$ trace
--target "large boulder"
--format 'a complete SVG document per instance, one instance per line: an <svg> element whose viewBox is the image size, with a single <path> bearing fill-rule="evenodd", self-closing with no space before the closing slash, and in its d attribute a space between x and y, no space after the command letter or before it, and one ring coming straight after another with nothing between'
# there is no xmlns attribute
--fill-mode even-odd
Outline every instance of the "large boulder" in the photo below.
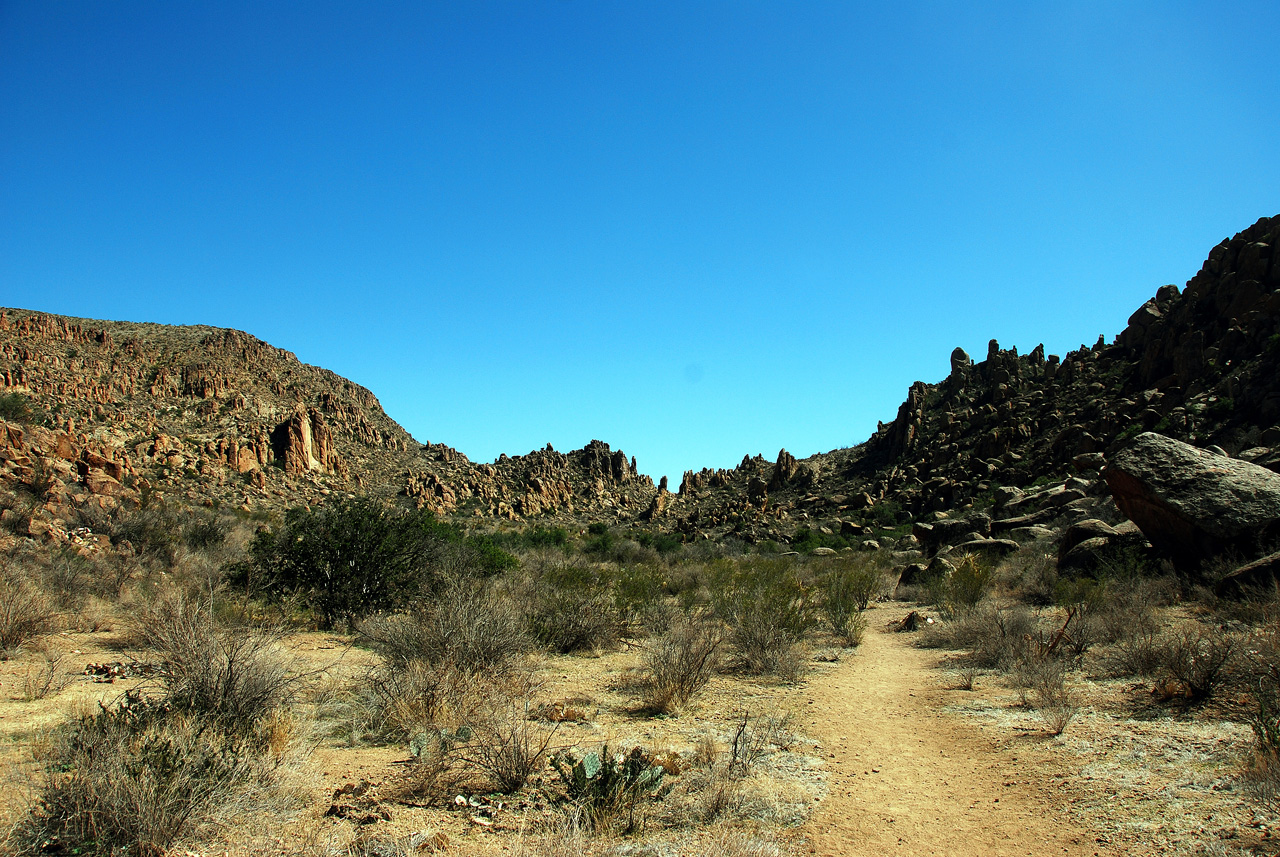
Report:
<svg viewBox="0 0 1280 857"><path fill-rule="evenodd" d="M1266 468L1206 451L1148 431L1138 436L1133 443L1112 457L1103 474L1119 509L1139 527L1150 542L1182 568L1192 569L1211 558L1227 552L1254 557L1280 534L1280 476Z"/></svg>

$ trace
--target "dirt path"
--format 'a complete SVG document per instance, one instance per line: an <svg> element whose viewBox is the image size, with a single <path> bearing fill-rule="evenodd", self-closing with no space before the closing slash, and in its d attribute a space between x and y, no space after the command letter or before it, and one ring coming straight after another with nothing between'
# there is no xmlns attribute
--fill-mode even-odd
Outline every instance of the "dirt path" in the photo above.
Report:
<svg viewBox="0 0 1280 857"><path fill-rule="evenodd" d="M803 693L805 730L820 741L830 772L830 792L806 827L813 853L833 857L897 854L927 855L1102 855L1115 853L1097 842L1094 834L1071 823L1059 807L1066 798L1062 779L984 738L976 729L943 712L945 675L934 669L939 655L912 646L912 635L891 633L872 627L855 655L842 661L836 670L810 680Z"/></svg>

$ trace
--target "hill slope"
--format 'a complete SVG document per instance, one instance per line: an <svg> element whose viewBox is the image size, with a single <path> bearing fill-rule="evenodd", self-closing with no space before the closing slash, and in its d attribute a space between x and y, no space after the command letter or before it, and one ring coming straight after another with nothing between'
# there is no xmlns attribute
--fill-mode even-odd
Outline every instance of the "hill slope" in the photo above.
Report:
<svg viewBox="0 0 1280 857"><path fill-rule="evenodd" d="M549 448L478 465L444 444L421 445L384 412L372 392L240 331L65 318L15 309L0 311L0 385L11 394L10 423L0 435L1 477L39 497L33 525L46 538L86 504L108 507L168 496L195 503L270 509L317 501L336 492L395 496L445 515L484 521L531 521L576 525L600 520L676 532L687 538L791 541L803 526L859 538L939 512L969 508L1001 487L1034 485L1100 466L1101 458L1141 431L1150 429L1203 446L1214 444L1267 465L1276 462L1280 434L1280 267L1274 264L1280 218L1265 218L1214 248L1185 289L1167 285L1133 314L1118 337L1058 357L1038 348L1023 356L994 342L978 363L957 348L950 375L937 383L914 383L896 416L863 444L798 461L783 450L775 461L746 457L736 469L686 473L677 495L669 493L638 472L635 460L599 441L565 454Z"/></svg>

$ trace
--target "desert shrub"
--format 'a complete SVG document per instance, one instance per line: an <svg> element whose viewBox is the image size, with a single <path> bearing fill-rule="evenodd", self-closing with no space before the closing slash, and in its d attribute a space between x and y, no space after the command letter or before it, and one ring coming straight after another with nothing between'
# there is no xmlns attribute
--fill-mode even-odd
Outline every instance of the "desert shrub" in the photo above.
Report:
<svg viewBox="0 0 1280 857"><path fill-rule="evenodd" d="M463 579L445 583L435 601L418 605L411 613L379 616L364 621L358 627L360 636L390 663L417 661L450 666L467 673L499 670L529 650L531 643L517 599L482 582Z"/></svg>
<svg viewBox="0 0 1280 857"><path fill-rule="evenodd" d="M773 674L788 680L795 679L803 665L797 646L814 623L813 611L808 600L808 591L798 578L795 566L784 559L749 558L737 562L719 561L712 571L712 599L716 612L729 626L729 640L738 652L738 668L752 674Z"/></svg>
<svg viewBox="0 0 1280 857"><path fill-rule="evenodd" d="M466 545L459 529L436 520L430 512L399 510L365 497L335 501L315 509L297 508L290 510L283 524L274 530L260 530L249 546L249 559L230 568L232 583L276 603L294 597L312 611L322 629L329 629L341 621L349 626L372 613L400 608L421 595L433 593L443 577L464 572L491 573L497 570L497 555L508 556L493 544L476 549Z"/></svg>
<svg viewBox="0 0 1280 857"><path fill-rule="evenodd" d="M800 526L791 540L790 549L805 555L817 548L823 547L838 550L851 546L847 539L839 535L823 533L806 526Z"/></svg>
<svg viewBox="0 0 1280 857"><path fill-rule="evenodd" d="M339 723L339 728L352 742L369 741L378 742L406 740L422 731L442 727L455 727L475 722L489 687L484 677L462 671L451 665L414 660L405 662L377 664L356 680L336 705L330 707Z"/></svg>
<svg viewBox="0 0 1280 857"><path fill-rule="evenodd" d="M616 646L625 629L625 623L611 589L611 582L604 569L581 562L567 562L548 567L531 582L530 627L535 637L550 650L563 653L604 649Z"/></svg>
<svg viewBox="0 0 1280 857"><path fill-rule="evenodd" d="M683 548L683 541L678 535L669 533L651 533L644 531L640 531L635 534L635 541L642 546L656 551L659 555L668 556L677 552Z"/></svg>
<svg viewBox="0 0 1280 857"><path fill-rule="evenodd" d="M645 671L642 687L644 706L651 711L669 713L682 707L707 685L715 669L724 634L721 624L699 617L684 617L674 623L668 633L650 643L644 655Z"/></svg>
<svg viewBox="0 0 1280 857"><path fill-rule="evenodd" d="M842 563L831 571L827 578L823 607L833 631L850 645L859 645L866 623L861 613L879 591L883 581L882 569L876 560L860 559L852 563Z"/></svg>
<svg viewBox="0 0 1280 857"><path fill-rule="evenodd" d="M1234 665L1236 674L1233 684L1238 691L1228 703L1228 709L1236 719L1250 725L1256 740L1253 754L1246 762L1242 778L1247 791L1256 799L1274 810L1280 805L1280 626L1273 621L1268 626L1253 633L1240 647L1240 656Z"/></svg>
<svg viewBox="0 0 1280 857"><path fill-rule="evenodd" d="M90 525L96 531L108 535L113 545L120 546L127 542L141 559L170 565L174 562L181 535L181 521L178 515L163 504L154 503L145 507L130 511L120 511Z"/></svg>
<svg viewBox="0 0 1280 857"><path fill-rule="evenodd" d="M1159 671L1164 660L1167 645L1163 635L1155 629L1145 629L1135 634L1126 636L1119 640L1106 651L1104 661L1107 672L1114 677L1154 677Z"/></svg>
<svg viewBox="0 0 1280 857"><path fill-rule="evenodd" d="M1024 649L1018 662L1011 670L1011 680L1020 691L1020 700L1023 706L1038 711L1043 718L1051 734L1060 735L1078 711L1066 685L1067 663L1046 646L1032 643Z"/></svg>
<svg viewBox="0 0 1280 857"><path fill-rule="evenodd" d="M614 603L620 619L630 631L659 632L665 629L673 619L671 605L665 600L669 590L668 579L662 566L655 564L631 564L618 569L612 580L612 591Z"/></svg>
<svg viewBox="0 0 1280 857"><path fill-rule="evenodd" d="M7 657L9 653L26 643L53 630L58 615L43 593L19 569L10 564L0 571L0 658Z"/></svg>
<svg viewBox="0 0 1280 857"><path fill-rule="evenodd" d="M25 395L17 392L10 392L0 396L0 419L13 422L23 423L29 420L33 414Z"/></svg>
<svg viewBox="0 0 1280 857"><path fill-rule="evenodd" d="M791 730L792 718L789 713L778 711L769 711L752 715L751 711L744 711L737 717L727 753L726 768L730 776L740 778L749 776L759 762L776 748L787 749L793 744L793 736Z"/></svg>
<svg viewBox="0 0 1280 857"><path fill-rule="evenodd" d="M1218 628L1207 628L1189 625L1166 636L1159 650L1160 670L1179 684L1189 702L1200 702L1210 699L1229 677L1228 667L1239 648L1240 641L1236 635Z"/></svg>
<svg viewBox="0 0 1280 857"><path fill-rule="evenodd" d="M290 700L299 680L291 675L273 633L246 627L218 628L209 609L178 596L162 601L144 611L136 623L137 640L153 652L156 679L163 689L165 704L172 709L191 714L231 732L247 733Z"/></svg>
<svg viewBox="0 0 1280 857"><path fill-rule="evenodd" d="M197 550L209 550L221 547L226 540L231 528L228 520L214 512L204 512L191 510L182 522L180 532L182 541L187 547Z"/></svg>
<svg viewBox="0 0 1280 857"><path fill-rule="evenodd" d="M919 644L925 647L967 649L966 661L975 667L1009 669L1022 658L1029 639L1033 639L1040 629L1036 618L1025 605L998 606L989 602L966 614L947 622L933 625L921 636Z"/></svg>
<svg viewBox="0 0 1280 857"><path fill-rule="evenodd" d="M944 578L940 578L937 590L932 594L936 605L946 616L959 616L971 611L983 600L990 588L993 578L992 572L976 555L968 554L958 558L954 563L954 571Z"/></svg>
<svg viewBox="0 0 1280 857"><path fill-rule="evenodd" d="M490 699L476 725L469 730L469 740L460 751L462 760L487 775L496 791L507 794L520 790L536 774L544 770L560 723L546 724L531 716L532 698L535 688L507 685L507 692Z"/></svg>
<svg viewBox="0 0 1280 857"><path fill-rule="evenodd" d="M62 670L64 659L60 657L52 657L46 656L41 664L29 667L23 676L21 684L21 697L28 702L43 699L62 690L69 682L70 676Z"/></svg>
<svg viewBox="0 0 1280 857"><path fill-rule="evenodd" d="M194 714L177 713L164 702L129 694L121 704L83 715L57 731L44 763L46 773L34 807L12 832L19 851L85 854L163 854L180 841L200 834L220 817L232 818L243 811L246 794L258 796L272 785L284 756L267 750L262 740L225 732Z"/></svg>

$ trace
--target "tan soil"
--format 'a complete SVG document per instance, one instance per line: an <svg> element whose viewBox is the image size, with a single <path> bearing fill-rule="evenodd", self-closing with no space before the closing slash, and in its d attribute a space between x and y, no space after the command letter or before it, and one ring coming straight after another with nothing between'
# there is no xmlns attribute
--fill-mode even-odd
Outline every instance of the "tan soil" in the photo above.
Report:
<svg viewBox="0 0 1280 857"><path fill-rule="evenodd" d="M978 728L942 711L947 691L941 686L945 676L936 669L940 654L913 647L913 635L872 628L855 654L824 675L814 675L803 688L802 728L820 742L829 770L829 794L805 826L811 853L832 857L897 854L966 855L1086 855L1118 853L1097 842L1098 835L1072 822L1063 807L1070 799L1042 761L1023 758L984 735ZM867 614L884 618L887 610Z"/></svg>

